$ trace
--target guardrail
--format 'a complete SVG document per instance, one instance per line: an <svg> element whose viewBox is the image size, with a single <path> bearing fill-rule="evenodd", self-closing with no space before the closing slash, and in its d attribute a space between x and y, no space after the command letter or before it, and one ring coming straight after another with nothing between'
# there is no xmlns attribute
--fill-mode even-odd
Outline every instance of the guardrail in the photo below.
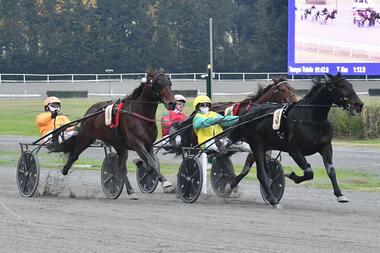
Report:
<svg viewBox="0 0 380 253"><path fill-rule="evenodd" d="M341 54L343 53L348 55L351 57L356 56L354 57L372 60L370 59L376 59L380 58L380 46L378 46L363 44L330 40L310 38L311 37L306 37L296 36L296 46L299 45L303 50L312 49L318 52L329 52L335 55Z"/></svg>
<svg viewBox="0 0 380 253"><path fill-rule="evenodd" d="M129 80L137 80L146 75L143 73L131 73L109 74L22 74L4 73L0 75L0 83L30 83L37 82L41 83L68 82L68 83L93 82L97 83L102 82L126 82ZM231 80L240 80L244 82L251 80L264 80L269 81L272 77L285 76L293 81L300 80L311 79L313 76L301 76L289 75L285 72L260 72L256 73L246 72L214 72L213 75L214 80L221 82ZM166 73L170 78L177 81L183 80L187 81L191 80L194 82L204 80L205 73ZM372 77L365 75L354 79L357 80L380 80L379 77Z"/></svg>

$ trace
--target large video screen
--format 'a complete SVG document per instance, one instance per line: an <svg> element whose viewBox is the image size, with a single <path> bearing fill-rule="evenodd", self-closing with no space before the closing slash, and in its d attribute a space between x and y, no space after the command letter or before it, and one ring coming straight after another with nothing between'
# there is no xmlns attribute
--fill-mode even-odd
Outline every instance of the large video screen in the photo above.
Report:
<svg viewBox="0 0 380 253"><path fill-rule="evenodd" d="M380 0L289 0L288 13L289 20L288 27L288 74L295 75L320 75L327 72L334 73L340 72L346 75L380 75Z"/></svg>

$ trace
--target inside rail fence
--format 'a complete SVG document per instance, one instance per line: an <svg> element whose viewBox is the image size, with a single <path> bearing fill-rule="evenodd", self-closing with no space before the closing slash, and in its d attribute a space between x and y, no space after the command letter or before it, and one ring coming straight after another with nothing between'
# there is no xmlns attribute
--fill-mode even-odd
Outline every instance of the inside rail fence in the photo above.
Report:
<svg viewBox="0 0 380 253"><path fill-rule="evenodd" d="M3 73L0 76L0 83L31 83L36 82L43 83L66 82L70 83L91 82L99 83L100 82L126 82L129 80L137 80L146 75L143 73L97 74L25 74ZM270 81L271 77L285 76L292 81L310 79L314 77L312 76L289 75L285 72L263 72L259 73L241 72L214 72L213 77L214 81L222 82L225 81L238 81L263 80ZM206 73L168 73L167 75L172 79L178 81L182 80L187 81L191 80L194 82L204 80ZM370 76L364 75L362 76L352 76L348 79L355 80L380 80L380 76Z"/></svg>

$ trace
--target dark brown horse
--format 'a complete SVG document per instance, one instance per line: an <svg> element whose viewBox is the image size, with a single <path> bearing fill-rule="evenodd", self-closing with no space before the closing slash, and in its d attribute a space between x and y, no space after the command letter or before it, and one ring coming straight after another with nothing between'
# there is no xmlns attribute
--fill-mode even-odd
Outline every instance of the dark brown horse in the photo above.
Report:
<svg viewBox="0 0 380 253"><path fill-rule="evenodd" d="M169 109L174 109L175 105L175 99L172 93L171 87L172 83L163 71L147 71L147 81L134 90L132 94L122 99L123 105L121 109L120 120L118 128L111 128L105 125L105 117L104 108L110 104L110 102L100 102L95 104L89 108L84 116L100 112L92 117L86 118L82 121L78 134L60 144L51 145L49 149L53 152L60 152L69 153L67 162L62 171L63 175L67 175L68 172L73 163L77 160L79 155L92 144L95 140L99 139L110 145L116 150L119 160L119 172L126 185L127 193L133 198L137 198L127 176L126 162L128 157L127 149L136 151L142 160L147 164L149 168L155 170L159 176L159 180L167 185L171 185L159 171L158 160L153 152L153 144L157 136L157 128L155 119L158 103L162 102L166 104Z"/></svg>
<svg viewBox="0 0 380 253"><path fill-rule="evenodd" d="M331 23L336 17L337 11L335 8L333 11L326 14L323 20L324 24L327 24L328 19L331 19Z"/></svg>

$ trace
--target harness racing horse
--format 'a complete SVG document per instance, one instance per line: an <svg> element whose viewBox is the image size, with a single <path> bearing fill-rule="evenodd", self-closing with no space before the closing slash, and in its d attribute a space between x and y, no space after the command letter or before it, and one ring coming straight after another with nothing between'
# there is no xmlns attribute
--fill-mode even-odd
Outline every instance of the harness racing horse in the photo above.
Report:
<svg viewBox="0 0 380 253"><path fill-rule="evenodd" d="M259 103L271 102L278 103L286 103L298 101L298 99L295 93L294 88L289 85L285 77L281 77L278 79L272 78L273 84L269 85L264 88L260 86L256 94L245 99L237 103L233 102L217 102L212 104L210 110L218 113L224 116L225 110L229 107L234 106L233 110L234 114L240 115L250 110L250 108L254 106ZM197 113L195 110L186 120L180 123L173 125L173 129L171 129L171 134L181 129L184 130L179 133L181 137L181 147L193 147L198 145L197 137L192 127L188 127L192 124L193 118Z"/></svg>
<svg viewBox="0 0 380 253"><path fill-rule="evenodd" d="M119 127L112 129L105 124L105 109L110 103L109 101L101 102L95 104L89 108L85 115L96 114L95 116L85 118L82 122L78 134L68 139L60 144L53 144L48 147L50 151L69 153L67 162L62 171L62 175L67 175L69 170L73 163L77 160L79 155L92 144L95 140L99 139L112 146L118 154L119 174L122 178L114 180L123 180L121 188L125 182L127 192L132 199L137 199L133 189L128 179L126 163L128 156L127 150L132 150L136 151L142 160L147 164L149 169L155 170L159 176L159 180L167 187L171 185L159 171L159 165L158 160L153 152L153 144L157 136L157 129L155 117L158 103L164 102L169 110L174 110L176 102L171 89L171 81L162 70L158 71L149 70L147 74L145 83L141 83L139 87L134 90L131 95L127 96L120 101L123 103L120 109L119 122Z"/></svg>
<svg viewBox="0 0 380 253"><path fill-rule="evenodd" d="M305 97L298 102L284 107L280 105L268 104L263 104L255 106L246 116L239 119L239 123L247 123L233 130L230 136L232 140L239 139L242 135L249 144L256 158L257 168L257 177L269 196L269 202L276 208L279 203L275 198L269 184L265 168L265 150L277 150L288 152L293 159L304 172L304 176L298 176L293 172L287 176L297 184L307 180L313 179L313 172L305 157L317 153L321 154L328 175L331 181L338 202L348 202L348 200L342 193L339 187L332 161L333 152L331 142L333 134L331 125L327 117L333 103L348 110L353 114L362 112L363 104L355 92L351 83L350 83L339 73L335 76L327 74L325 83L316 83ZM274 111L282 107L284 111L282 115L280 129L276 130L272 129Z"/></svg>
<svg viewBox="0 0 380 253"><path fill-rule="evenodd" d="M308 16L310 15L312 18L313 21L313 16L314 16L316 11L316 7L314 5L310 8L305 9L303 14L301 16L301 20L307 20Z"/></svg>
<svg viewBox="0 0 380 253"><path fill-rule="evenodd" d="M337 11L335 8L332 12L326 14L323 21L325 25L326 24L327 24L328 19L331 19L331 23L336 17Z"/></svg>
<svg viewBox="0 0 380 253"><path fill-rule="evenodd" d="M290 86L285 77L280 77L279 79L271 78L274 83L264 88L260 86L258 91L255 96L251 96L238 103L234 104L234 102L221 102L213 103L210 110L218 113L224 115L226 109L234 105L233 112L234 115L243 115L249 111L258 104L268 102L281 103L290 103L298 101L298 97L296 96L294 88ZM181 137L181 147L193 147L198 145L197 137L192 127L189 127L192 123L194 117L196 113L196 111L191 114L187 120L182 122L175 126L175 128L171 129L171 133L183 129L183 131L179 134ZM226 183L224 195L229 195L232 191L232 189L236 187L243 177L247 175L255 161L255 157L253 153L248 153L243 169L237 177L233 171L229 171L231 175ZM177 155L181 154L181 149L173 148Z"/></svg>

